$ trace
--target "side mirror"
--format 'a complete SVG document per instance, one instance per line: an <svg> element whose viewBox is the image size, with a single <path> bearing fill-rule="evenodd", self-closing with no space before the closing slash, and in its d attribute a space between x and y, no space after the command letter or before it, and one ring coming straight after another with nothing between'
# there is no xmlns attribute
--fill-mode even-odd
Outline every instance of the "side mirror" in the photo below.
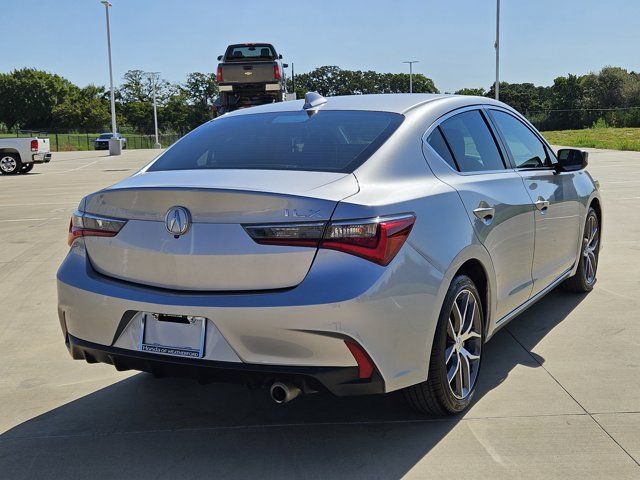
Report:
<svg viewBox="0 0 640 480"><path fill-rule="evenodd" d="M217 58L218 61L221 61L223 57L222 55L219 55Z"/></svg>
<svg viewBox="0 0 640 480"><path fill-rule="evenodd" d="M584 169L588 164L588 152L577 149L568 148L558 150L557 154L558 162L555 169L559 172L565 172L578 171Z"/></svg>
<svg viewBox="0 0 640 480"><path fill-rule="evenodd" d="M283 58L281 53L280 55L279 53L278 58L278 59L282 59Z"/></svg>
<svg viewBox="0 0 640 480"><path fill-rule="evenodd" d="M290 66L286 63L283 63L283 68L287 68Z"/></svg>

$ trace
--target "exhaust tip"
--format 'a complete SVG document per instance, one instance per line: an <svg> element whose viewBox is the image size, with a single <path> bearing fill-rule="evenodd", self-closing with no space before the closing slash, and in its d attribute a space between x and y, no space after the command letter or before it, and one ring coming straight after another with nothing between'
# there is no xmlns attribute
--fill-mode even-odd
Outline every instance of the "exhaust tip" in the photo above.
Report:
<svg viewBox="0 0 640 480"><path fill-rule="evenodd" d="M273 401L278 404L282 404L287 403L296 398L301 392L299 388L293 385L287 383L281 382L274 382L270 388L270 395Z"/></svg>

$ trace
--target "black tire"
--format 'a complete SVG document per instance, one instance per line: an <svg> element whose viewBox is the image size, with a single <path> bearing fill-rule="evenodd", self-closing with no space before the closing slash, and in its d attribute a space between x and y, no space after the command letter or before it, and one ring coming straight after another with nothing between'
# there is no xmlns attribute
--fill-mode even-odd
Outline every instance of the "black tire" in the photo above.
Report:
<svg viewBox="0 0 640 480"><path fill-rule="evenodd" d="M581 241L582 241L578 267L576 273L563 282L562 286L564 290L575 293L587 293L592 290L596 282L597 267L599 259L600 241L601 230L600 229L600 220L596 211L590 206L586 218L585 225ZM596 230L595 235L591 236L591 226L595 226ZM587 265L592 264L591 268Z"/></svg>
<svg viewBox="0 0 640 480"><path fill-rule="evenodd" d="M477 387L482 358L481 352L484 342L484 316L480 295L473 281L465 275L460 275L454 278L448 291L440 314L430 357L428 379L421 383L405 388L403 392L405 398L411 407L418 412L437 416L454 415L463 411L468 408L472 401ZM448 381L447 360L444 353L448 350L447 344L452 340L448 332L449 320L453 316L454 302L465 292L471 292L475 298L475 304L479 315L475 322L474 330L479 328L479 336L474 338L474 344L478 358L473 365L475 375L467 394L460 398L453 393L454 387ZM458 379L453 375L455 383Z"/></svg>
<svg viewBox="0 0 640 480"><path fill-rule="evenodd" d="M19 173L23 174L27 174L28 173L34 168L34 164L32 163L28 163L30 164L23 164L21 169Z"/></svg>
<svg viewBox="0 0 640 480"><path fill-rule="evenodd" d="M0 156L0 174L10 175L15 174L21 171L23 165L18 154L14 153L2 153Z"/></svg>

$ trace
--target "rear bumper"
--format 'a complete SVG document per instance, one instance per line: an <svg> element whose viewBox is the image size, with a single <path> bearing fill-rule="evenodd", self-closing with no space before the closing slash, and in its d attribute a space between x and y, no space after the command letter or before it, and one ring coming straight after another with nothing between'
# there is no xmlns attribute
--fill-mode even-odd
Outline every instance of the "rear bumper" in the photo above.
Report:
<svg viewBox="0 0 640 480"><path fill-rule="evenodd" d="M320 250L306 278L297 287L275 291L245 292L186 292L141 286L101 275L93 269L81 241L76 241L58 272L58 311L63 331L75 339L97 345L93 349L108 353L94 356L99 362L109 358L110 349L119 347L119 358L135 358L122 363L130 368L149 370L139 359L154 359L158 365L192 362L196 365L211 366L210 361L232 364L231 370L247 369L252 372L257 365L267 373L316 369L320 372L338 370L340 382L317 380L336 394L371 393L364 387L352 388L353 380L357 379L357 363L343 340L352 338L366 351L380 377L374 390L388 392L424 381L427 376L429 355L441 302L437 295L443 275L407 244L390 265L384 268L354 256L330 250ZM137 346L140 328L135 317L125 317L127 311L202 316L210 320L204 358L185 360L158 354L141 353ZM345 381L350 382L347 390L339 388Z"/></svg>
<svg viewBox="0 0 640 480"><path fill-rule="evenodd" d="M239 83L219 84L219 92L243 92L248 90L252 91L275 92L279 92L281 89L281 84L277 82L273 83Z"/></svg>
<svg viewBox="0 0 640 480"><path fill-rule="evenodd" d="M48 152L49 153L40 153L32 154L32 163L36 164L49 163L51 160L52 154Z"/></svg>
<svg viewBox="0 0 640 480"><path fill-rule="evenodd" d="M235 383L244 383L255 387L269 386L275 381L287 381L299 386L305 393L325 389L337 396L384 393L384 383L376 371L371 379L358 380L358 367L305 367L266 365L216 361L196 360L187 358L163 356L96 344L79 339L71 335L67 335L67 346L73 358L79 360L85 360L89 363L104 363L114 365L118 371L132 370L145 371L160 377L168 376L193 378L202 383L216 382Z"/></svg>

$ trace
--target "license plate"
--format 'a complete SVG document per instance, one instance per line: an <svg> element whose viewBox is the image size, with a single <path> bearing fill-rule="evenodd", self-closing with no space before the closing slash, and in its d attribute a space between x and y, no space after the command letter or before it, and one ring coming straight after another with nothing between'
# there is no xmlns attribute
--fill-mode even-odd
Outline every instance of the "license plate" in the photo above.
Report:
<svg viewBox="0 0 640 480"><path fill-rule="evenodd" d="M170 315L144 312L142 316L142 325L140 343L139 347L141 351L159 354L196 358L202 358L204 354L204 349L206 333L206 318L198 316L192 316Z"/></svg>

